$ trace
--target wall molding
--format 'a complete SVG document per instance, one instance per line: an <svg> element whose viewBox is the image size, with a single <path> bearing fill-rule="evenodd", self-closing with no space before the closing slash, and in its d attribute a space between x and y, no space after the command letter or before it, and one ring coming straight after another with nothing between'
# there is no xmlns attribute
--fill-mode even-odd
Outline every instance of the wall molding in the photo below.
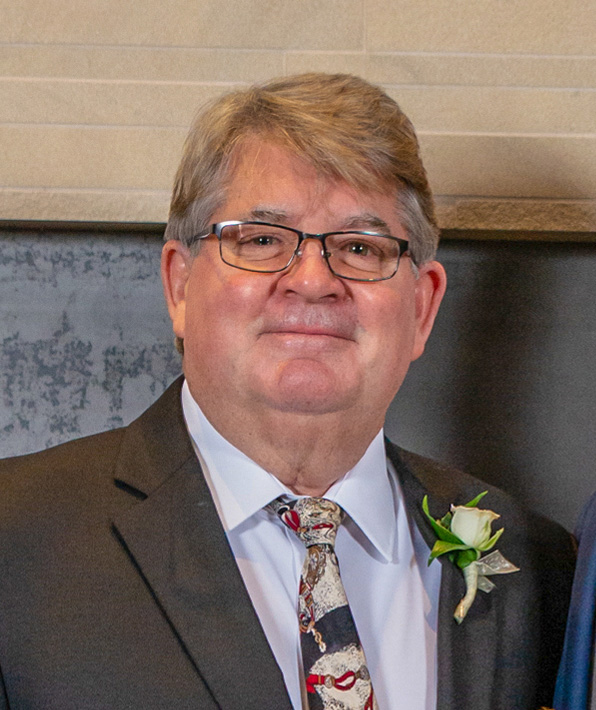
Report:
<svg viewBox="0 0 596 710"><path fill-rule="evenodd" d="M26 219L0 219L0 234L16 231L51 237L52 233L95 234L138 234L144 236L154 236L163 238L166 222L109 221ZM596 229L588 230L565 230L555 229L531 230L512 228L507 229L497 228L450 227L446 226L440 231L442 240L545 242L576 243L596 243Z"/></svg>

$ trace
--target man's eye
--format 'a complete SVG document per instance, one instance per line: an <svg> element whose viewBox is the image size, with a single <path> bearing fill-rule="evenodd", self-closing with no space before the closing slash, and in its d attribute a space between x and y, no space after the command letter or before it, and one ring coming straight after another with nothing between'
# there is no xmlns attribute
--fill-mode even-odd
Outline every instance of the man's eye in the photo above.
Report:
<svg viewBox="0 0 596 710"><path fill-rule="evenodd" d="M280 241L273 235L246 235L238 240L239 243L244 245L259 246L272 246Z"/></svg>
<svg viewBox="0 0 596 710"><path fill-rule="evenodd" d="M370 252L370 249L368 245L361 242L352 242L347 246L347 250L352 254L360 256L368 256Z"/></svg>
<svg viewBox="0 0 596 710"><path fill-rule="evenodd" d="M368 241L358 240L353 240L345 243L341 248L345 255L352 257L358 257L363 259L380 258L383 256L382 251L377 244L372 243Z"/></svg>
<svg viewBox="0 0 596 710"><path fill-rule="evenodd" d="M262 236L253 237L253 242L259 245L265 246L269 246L275 244L278 240L274 236L268 235L260 235Z"/></svg>

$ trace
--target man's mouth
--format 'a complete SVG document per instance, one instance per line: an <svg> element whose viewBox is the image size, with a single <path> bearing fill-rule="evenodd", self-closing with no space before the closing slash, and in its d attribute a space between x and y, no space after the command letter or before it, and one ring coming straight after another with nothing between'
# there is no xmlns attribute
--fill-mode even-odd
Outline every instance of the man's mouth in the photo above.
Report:
<svg viewBox="0 0 596 710"><path fill-rule="evenodd" d="M267 328L261 334L269 334L290 335L330 337L349 340L353 340L353 329L347 329L318 326L295 325L287 326L281 325Z"/></svg>

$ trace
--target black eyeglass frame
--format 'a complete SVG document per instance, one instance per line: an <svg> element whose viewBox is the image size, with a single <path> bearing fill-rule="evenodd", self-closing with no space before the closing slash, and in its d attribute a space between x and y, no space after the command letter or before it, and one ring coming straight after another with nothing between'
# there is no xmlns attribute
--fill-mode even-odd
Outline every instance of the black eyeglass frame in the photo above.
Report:
<svg viewBox="0 0 596 710"><path fill-rule="evenodd" d="M258 221L229 220L211 224L207 232L194 236L191 241L201 240L213 235L218 239L220 257L225 264L238 269L254 273L279 273L288 269L300 251L301 243L307 239L314 239L320 241L322 246L322 254L332 274L338 278L361 282L377 282L390 279L397 273L401 257L408 253L409 241L389 235L371 231L352 230L346 231L336 231L317 234L305 232L283 225ZM241 225L251 225L281 228L294 233L298 236L298 243L286 265L280 268L271 270L252 269L227 262L223 255L222 246L222 230L228 226L239 226ZM398 251L395 268L390 275L381 277L367 279L340 275L333 269L329 262L330 253L326 249L325 238L343 234L349 234L380 237L394 241L398 246Z"/></svg>

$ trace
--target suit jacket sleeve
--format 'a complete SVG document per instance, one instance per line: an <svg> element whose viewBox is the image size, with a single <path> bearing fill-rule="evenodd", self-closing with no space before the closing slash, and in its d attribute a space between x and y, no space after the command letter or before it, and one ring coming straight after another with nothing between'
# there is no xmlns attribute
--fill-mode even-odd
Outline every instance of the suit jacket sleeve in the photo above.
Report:
<svg viewBox="0 0 596 710"><path fill-rule="evenodd" d="M584 508L579 520L576 532L579 542L578 562L573 586L572 597L566 632L565 645L558 676L555 698L555 707L559 710L587 710L590 706L590 691L592 684L593 663L595 646L594 642L596 609L596 492Z"/></svg>
<svg viewBox="0 0 596 710"><path fill-rule="evenodd" d="M8 710L8 702L6 697L6 693L4 683L2 676L2 672L0 667L0 710Z"/></svg>

